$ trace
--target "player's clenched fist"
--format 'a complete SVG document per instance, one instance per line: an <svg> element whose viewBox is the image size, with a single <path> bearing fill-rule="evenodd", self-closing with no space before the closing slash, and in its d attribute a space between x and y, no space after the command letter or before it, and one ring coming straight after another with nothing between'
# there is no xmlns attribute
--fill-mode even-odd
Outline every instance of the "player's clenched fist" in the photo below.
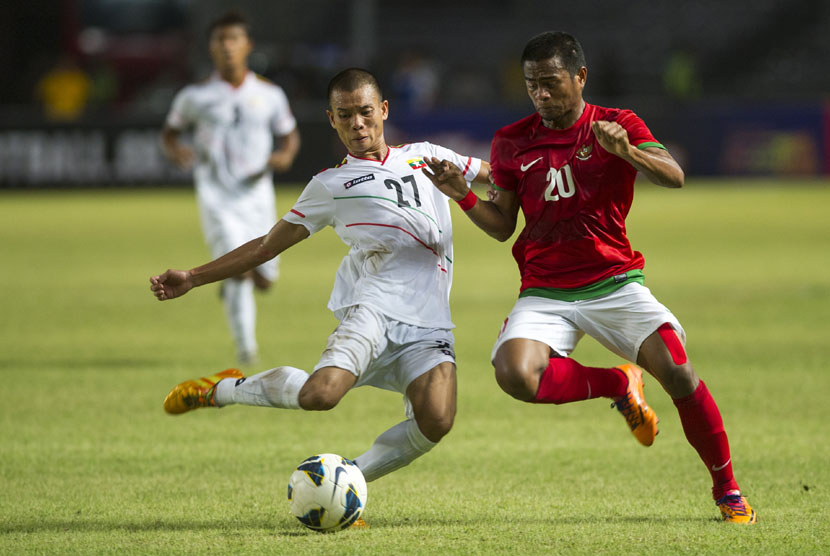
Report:
<svg viewBox="0 0 830 556"><path fill-rule="evenodd" d="M600 145L607 151L618 156L623 157L627 155L631 147L627 131L619 124L611 121L598 120L593 122L592 129Z"/></svg>
<svg viewBox="0 0 830 556"><path fill-rule="evenodd" d="M151 290L157 299L161 301L178 297L183 295L193 288L193 283L188 272L180 270L174 270L170 269L160 275L154 276L150 278Z"/></svg>

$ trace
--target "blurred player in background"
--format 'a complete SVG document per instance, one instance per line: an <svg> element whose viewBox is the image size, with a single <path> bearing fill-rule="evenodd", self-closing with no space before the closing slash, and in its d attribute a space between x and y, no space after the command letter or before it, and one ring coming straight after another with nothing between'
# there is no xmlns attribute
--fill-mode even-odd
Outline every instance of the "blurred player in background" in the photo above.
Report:
<svg viewBox="0 0 830 556"><path fill-rule="evenodd" d="M162 133L163 152L172 162L183 168L194 166L194 176L203 232L215 258L244 243L267 232L277 222L272 172L285 172L290 168L299 150L300 140L295 121L283 89L252 72L246 63L252 46L247 20L238 12L228 12L209 26L209 51L216 71L207 79L184 88L175 98ZM222 283L221 294L241 364L251 364L257 361L255 288L267 290L278 275L277 258ZM179 141L182 131L193 129L194 150Z"/></svg>
<svg viewBox="0 0 830 556"><path fill-rule="evenodd" d="M685 352L685 332L673 314L655 299L643 283L644 256L630 248L624 224L633 199L633 187L638 170L657 185L677 189L685 183L682 169L634 112L585 104L582 95L588 72L580 43L567 33L547 33L536 36L526 45L521 60L526 88L537 112L498 131L493 139L490 164L497 191L489 201L479 201L449 163L429 159L434 185L468 207L467 214L482 230L502 242L512 237L520 206L527 224L512 248L522 279L520 297L503 326L492 353L497 381L504 391L523 402L560 404L599 397L610 397L640 443L650 447L657 433L657 417L643 397L642 371L631 363L612 368L588 368L568 357L586 332L614 353L647 369L660 383L676 404L686 437L699 454L713 478L713 495L725 521L754 524L757 516L743 496L733 475L729 446L719 410L703 381L698 378Z"/></svg>
<svg viewBox="0 0 830 556"><path fill-rule="evenodd" d="M151 278L151 289L160 301L182 296L196 286L244 274L329 225L351 249L339 267L328 306L340 321L312 374L285 365L245 378L235 369L179 384L167 395L163 408L173 415L201 407L241 404L307 410L331 410L351 388L367 385L403 393L407 419L381 434L368 451L354 460L369 482L405 465L431 449L451 428L456 410L456 373L449 296L453 270L452 229L448 201L421 172L425 158L438 157L455 166L462 182L488 183L489 164L425 142L395 147L387 146L383 130L389 107L374 76L365 70L350 68L336 75L328 85L329 121L349 153L338 166L323 171L312 178L292 209L266 234L209 263L188 271L172 270Z"/></svg>

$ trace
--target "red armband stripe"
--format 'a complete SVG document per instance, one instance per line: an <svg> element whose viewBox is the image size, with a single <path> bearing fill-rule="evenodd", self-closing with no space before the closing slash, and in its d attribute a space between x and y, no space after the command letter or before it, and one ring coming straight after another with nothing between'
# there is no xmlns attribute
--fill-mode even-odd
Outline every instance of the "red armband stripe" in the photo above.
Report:
<svg viewBox="0 0 830 556"><path fill-rule="evenodd" d="M467 161L466 165L462 173L462 174L466 179L466 174L469 169L471 165L472 159L472 157L470 156Z"/></svg>

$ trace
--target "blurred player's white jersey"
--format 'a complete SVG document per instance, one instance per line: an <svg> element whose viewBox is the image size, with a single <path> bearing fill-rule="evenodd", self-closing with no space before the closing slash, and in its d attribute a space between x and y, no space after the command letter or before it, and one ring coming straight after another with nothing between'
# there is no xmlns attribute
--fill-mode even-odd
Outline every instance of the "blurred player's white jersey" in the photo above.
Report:
<svg viewBox="0 0 830 556"><path fill-rule="evenodd" d="M284 218L288 222L305 226L312 234L327 226L332 226L340 238L351 248L337 271L335 283L328 306L340 318L344 309L354 305L366 305L398 321L427 328L453 328L448 305L453 263L452 228L448 198L438 190L422 172L424 156L448 160L460 168L469 183L478 174L481 164L479 159L463 156L442 147L423 142L390 148L384 161L361 159L348 155L339 166L324 171L313 177L292 209Z"/></svg>
<svg viewBox="0 0 830 556"><path fill-rule="evenodd" d="M245 194L251 187L271 180L265 164L273 150L273 136L285 136L296 128L296 122L284 93L280 87L249 72L239 87L234 87L215 73L205 81L187 86L176 96L166 122L169 127L180 130L193 127L196 154L195 175L197 187L209 186L224 189L226 193Z"/></svg>
<svg viewBox="0 0 830 556"><path fill-rule="evenodd" d="M234 87L215 73L205 81L187 86L177 94L166 120L168 127L179 130L193 129L193 140L196 157L194 176L204 233L215 258L252 239L266 233L276 221L275 199L271 172L267 168L267 161L274 148L273 136L286 136L296 128L296 122L284 93L280 87L249 72L239 87ZM276 262L261 266L262 274L272 280L276 278Z"/></svg>

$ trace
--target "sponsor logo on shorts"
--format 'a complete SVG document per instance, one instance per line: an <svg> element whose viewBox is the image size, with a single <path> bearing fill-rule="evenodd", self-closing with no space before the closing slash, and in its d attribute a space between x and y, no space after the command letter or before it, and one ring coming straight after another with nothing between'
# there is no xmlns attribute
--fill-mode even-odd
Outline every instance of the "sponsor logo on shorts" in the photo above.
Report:
<svg viewBox="0 0 830 556"><path fill-rule="evenodd" d="M374 180L375 178L374 174L368 174L351 180L344 183L345 190L354 186L367 181Z"/></svg>
<svg viewBox="0 0 830 556"><path fill-rule="evenodd" d="M454 360L455 355L451 345L447 342L443 341L437 341L434 347L443 353L443 354L453 358Z"/></svg>

